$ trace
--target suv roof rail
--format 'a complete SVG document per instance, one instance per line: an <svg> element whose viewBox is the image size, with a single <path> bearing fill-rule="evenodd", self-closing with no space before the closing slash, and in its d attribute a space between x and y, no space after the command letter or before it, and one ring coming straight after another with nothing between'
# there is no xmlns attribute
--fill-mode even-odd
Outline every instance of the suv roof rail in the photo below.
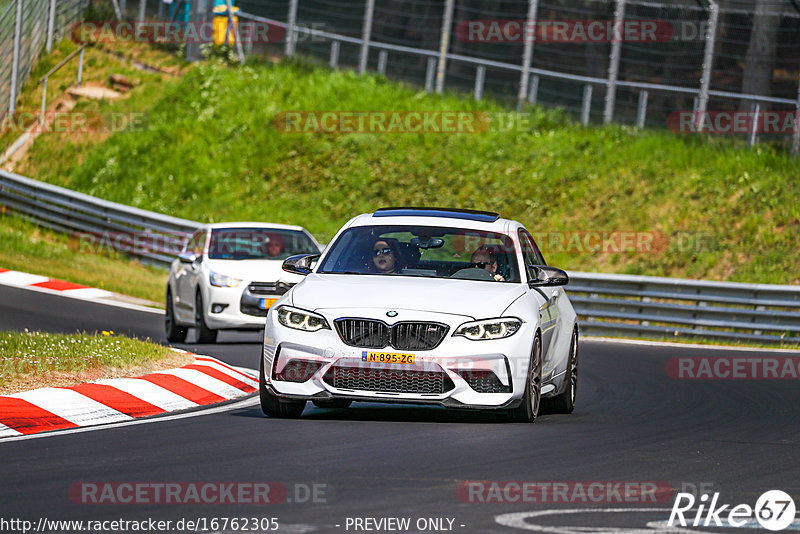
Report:
<svg viewBox="0 0 800 534"><path fill-rule="evenodd" d="M377 209L373 214L373 217L387 217L410 216L433 217L451 218L471 220L485 222L494 222L501 218L499 214L494 212L464 209L429 207L386 207Z"/></svg>

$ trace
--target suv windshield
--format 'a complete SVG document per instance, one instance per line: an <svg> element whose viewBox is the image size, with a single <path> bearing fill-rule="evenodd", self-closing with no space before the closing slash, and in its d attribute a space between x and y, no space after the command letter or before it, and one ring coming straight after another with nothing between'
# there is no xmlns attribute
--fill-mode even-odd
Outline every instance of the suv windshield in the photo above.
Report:
<svg viewBox="0 0 800 534"><path fill-rule="evenodd" d="M329 252L318 268L317 273L360 274L379 274L444 278L455 278L518 283L520 279L517 264L514 243L508 235L475 230L446 227L416 226L364 226L347 229L330 247Z"/></svg>
<svg viewBox="0 0 800 534"><path fill-rule="evenodd" d="M248 259L267 259L282 260L292 255L299 254L318 254L319 250L307 235L300 231L264 228L225 228L212 230L209 251L209 259L243 260Z"/></svg>

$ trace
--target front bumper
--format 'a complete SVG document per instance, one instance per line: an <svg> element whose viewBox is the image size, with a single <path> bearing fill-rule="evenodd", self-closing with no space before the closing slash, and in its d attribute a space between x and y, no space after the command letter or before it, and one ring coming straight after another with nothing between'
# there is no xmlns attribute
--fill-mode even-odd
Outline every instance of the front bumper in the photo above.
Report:
<svg viewBox="0 0 800 534"><path fill-rule="evenodd" d="M370 349L348 346L339 337L335 330L308 332L291 329L277 323L273 312L267 319L263 357L268 387L278 396L310 400L342 398L358 401L416 404L432 404L455 408L497 409L514 407L519 404L524 390L534 329L533 325L525 324L512 336L499 340L473 341L451 334L464 321L460 318L443 319L437 314L421 314L411 320L428 320L449 323L450 329L442 342L435 349L420 351L402 351L387 347L383 349ZM362 360L363 353L370 352L412 353L415 357L415 364L395 364L367 363ZM331 325L333 318L326 317Z"/></svg>
<svg viewBox="0 0 800 534"><path fill-rule="evenodd" d="M204 298L206 323L210 329L236 329L259 330L264 328L268 308L283 294L259 293L252 293L249 289L252 283L244 283L232 288L226 287L208 286L207 294ZM260 302L263 298L267 308L260 309Z"/></svg>

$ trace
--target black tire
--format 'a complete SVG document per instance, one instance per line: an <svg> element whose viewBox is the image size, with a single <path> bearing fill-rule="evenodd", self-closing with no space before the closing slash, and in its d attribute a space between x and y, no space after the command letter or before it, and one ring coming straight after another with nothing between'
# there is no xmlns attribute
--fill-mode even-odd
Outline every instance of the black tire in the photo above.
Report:
<svg viewBox="0 0 800 534"><path fill-rule="evenodd" d="M538 415L541 402L542 368L541 339L537 333L531 353L530 361L527 376L525 392L523 396L522 401L518 407L510 410L508 414L510 420L516 422L531 423L535 421Z"/></svg>
<svg viewBox="0 0 800 534"><path fill-rule="evenodd" d="M312 401L314 405L320 408L324 408L343 409L349 408L352 403L352 400L344 399L331 399L329 400L316 400Z"/></svg>
<svg viewBox="0 0 800 534"><path fill-rule="evenodd" d="M209 344L216 343L218 331L213 329L208 328L205 319L202 296L199 290L196 295L195 304L195 326L197 333L197 338L196 342L200 344Z"/></svg>
<svg viewBox="0 0 800 534"><path fill-rule="evenodd" d="M266 386L265 371L263 357L261 357L259 376L259 387L260 401L262 412L269 417L282 418L298 418L302 413L306 405L306 400L281 399L269 392Z"/></svg>
<svg viewBox="0 0 800 534"><path fill-rule="evenodd" d="M176 322L171 292L172 291L168 290L166 296L165 327L165 333L167 341L181 343L185 342L189 328L180 326Z"/></svg>
<svg viewBox="0 0 800 534"><path fill-rule="evenodd" d="M579 352L578 333L577 328L573 331L570 348L570 354L567 367L567 372L565 388L562 393L546 400L550 412L555 413L568 414L573 412L575 404L577 388L578 370L578 356Z"/></svg>

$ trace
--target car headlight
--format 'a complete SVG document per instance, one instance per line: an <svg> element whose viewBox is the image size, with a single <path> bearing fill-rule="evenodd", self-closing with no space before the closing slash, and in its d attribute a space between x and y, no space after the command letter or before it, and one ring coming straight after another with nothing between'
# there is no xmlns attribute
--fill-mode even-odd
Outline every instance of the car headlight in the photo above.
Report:
<svg viewBox="0 0 800 534"><path fill-rule="evenodd" d="M232 277L214 272L210 272L209 278L211 285L219 287L235 287L243 280Z"/></svg>
<svg viewBox="0 0 800 534"><path fill-rule="evenodd" d="M505 338L510 336L517 332L521 326L522 322L519 318L506 317L474 321L462 324L456 330L453 335L466 337L471 340L488 340Z"/></svg>
<svg viewBox="0 0 800 534"><path fill-rule="evenodd" d="M318 314L304 310L288 306L281 306L277 311L278 321L283 325L287 327L310 332L317 331L323 329L331 329L324 317Z"/></svg>

